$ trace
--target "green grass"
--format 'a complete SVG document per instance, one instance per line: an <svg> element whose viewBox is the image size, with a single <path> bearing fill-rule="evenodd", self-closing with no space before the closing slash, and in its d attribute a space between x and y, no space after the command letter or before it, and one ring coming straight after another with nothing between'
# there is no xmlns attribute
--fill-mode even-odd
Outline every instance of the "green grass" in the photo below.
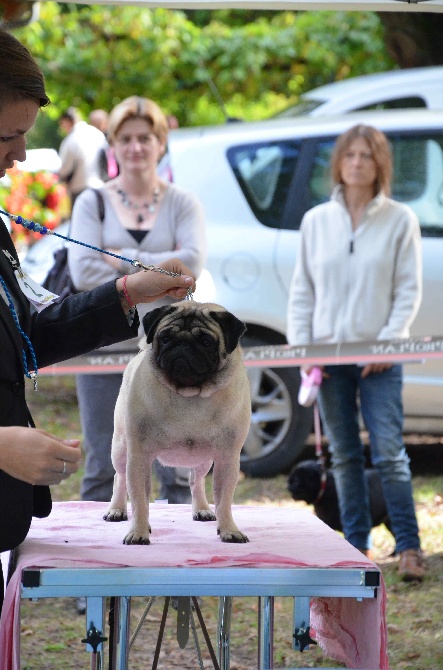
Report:
<svg viewBox="0 0 443 670"><path fill-rule="evenodd" d="M433 475L414 475L414 492L423 548L426 556L428 572L423 584L403 584L397 576L397 559L390 557L393 547L392 537L383 525L373 530L375 560L382 569L387 591L388 652L391 670L441 670L443 666L443 627L441 614L443 595L443 473L437 474L434 467ZM76 670L89 667L89 657L80 641L85 635L85 620L76 615L74 599L49 599L36 602L23 602L21 624L22 670ZM38 426L64 437L81 437L73 379L52 377L40 380L38 393L28 393L32 414ZM327 667L341 667L338 663L327 658L315 647L303 653L292 650L292 598L275 598L274 668ZM233 605L231 648L231 670L257 670L257 598L235 598ZM306 508L306 504L293 502L286 489L286 476L269 479L253 479L240 476L234 503L241 504ZM140 670L151 667L164 600L157 598L131 650L130 670ZM181 651L175 638L175 613L170 611L158 670L199 668L191 637L186 648ZM54 500L74 500L79 498L80 472L52 489ZM218 599L204 597L202 610L212 643L216 645L217 611ZM146 599L133 598L130 624L134 628L146 606ZM209 653L202 649L205 667L211 667ZM443 449L439 443L434 449Z"/></svg>

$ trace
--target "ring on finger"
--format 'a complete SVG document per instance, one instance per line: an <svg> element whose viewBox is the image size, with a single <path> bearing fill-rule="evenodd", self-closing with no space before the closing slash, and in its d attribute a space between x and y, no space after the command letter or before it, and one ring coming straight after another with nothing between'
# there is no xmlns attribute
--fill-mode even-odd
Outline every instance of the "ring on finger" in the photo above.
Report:
<svg viewBox="0 0 443 670"><path fill-rule="evenodd" d="M63 475L66 474L67 470L66 465L66 461L63 461L63 469L61 474Z"/></svg>

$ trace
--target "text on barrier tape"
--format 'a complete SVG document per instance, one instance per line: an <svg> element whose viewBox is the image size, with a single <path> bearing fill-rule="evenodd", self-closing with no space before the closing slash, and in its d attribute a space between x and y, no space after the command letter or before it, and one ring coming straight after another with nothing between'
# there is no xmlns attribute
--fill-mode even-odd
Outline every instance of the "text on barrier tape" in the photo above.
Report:
<svg viewBox="0 0 443 670"><path fill-rule="evenodd" d="M443 336L423 336L399 340L362 342L335 344L293 346L287 345L268 345L243 348L243 358L246 367L290 367L313 364L320 365L358 364L389 362L394 363L420 362L432 359L443 359ZM131 359L135 357L137 351L118 351L106 352L99 350L40 369L38 374L45 375L93 374L103 374L122 373Z"/></svg>

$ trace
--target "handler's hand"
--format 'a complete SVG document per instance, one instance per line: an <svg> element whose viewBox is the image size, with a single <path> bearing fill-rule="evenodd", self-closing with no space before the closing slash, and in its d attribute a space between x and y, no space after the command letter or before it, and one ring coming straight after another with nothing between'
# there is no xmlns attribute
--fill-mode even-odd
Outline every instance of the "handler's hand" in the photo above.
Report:
<svg viewBox="0 0 443 670"><path fill-rule="evenodd" d="M0 469L15 478L34 485L48 485L57 484L78 470L81 453L79 446L80 440L64 440L39 429L16 426L0 428Z"/></svg>
<svg viewBox="0 0 443 670"><path fill-rule="evenodd" d="M391 368L393 364L389 363L375 363L371 364L364 365L361 375L363 379L371 374L375 374L383 372Z"/></svg>
<svg viewBox="0 0 443 670"><path fill-rule="evenodd" d="M179 259L172 259L162 263L157 266L163 269L177 274L180 276L172 276L162 273L154 271L140 271L128 276L126 282L126 290L133 304L144 303L149 303L164 297L169 296L177 300L185 297L187 293L188 289L195 290L195 279L192 272ZM120 294L123 294L123 279L118 279L116 285Z"/></svg>

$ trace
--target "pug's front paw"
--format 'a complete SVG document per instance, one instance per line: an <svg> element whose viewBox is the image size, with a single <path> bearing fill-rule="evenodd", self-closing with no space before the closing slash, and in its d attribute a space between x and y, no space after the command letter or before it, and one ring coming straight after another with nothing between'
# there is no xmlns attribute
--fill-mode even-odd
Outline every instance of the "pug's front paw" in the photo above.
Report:
<svg viewBox="0 0 443 670"><path fill-rule="evenodd" d="M148 527L141 529L134 528L130 530L122 542L127 545L149 545L150 541L149 536L151 532L150 524Z"/></svg>
<svg viewBox="0 0 443 670"><path fill-rule="evenodd" d="M123 543L127 545L149 545L150 541L149 536L143 535L138 534L140 533L129 533L124 537Z"/></svg>
<svg viewBox="0 0 443 670"><path fill-rule="evenodd" d="M216 517L213 511L209 509L201 509L193 513L193 520L200 521L215 521Z"/></svg>
<svg viewBox="0 0 443 670"><path fill-rule="evenodd" d="M240 531L238 529L234 531L231 530L227 531L221 531L219 528L218 533L222 541L222 542L233 543L245 543L249 542L249 538L244 534Z"/></svg>
<svg viewBox="0 0 443 670"><path fill-rule="evenodd" d="M126 521L128 518L126 509L114 508L110 508L103 517L104 521L115 522Z"/></svg>

